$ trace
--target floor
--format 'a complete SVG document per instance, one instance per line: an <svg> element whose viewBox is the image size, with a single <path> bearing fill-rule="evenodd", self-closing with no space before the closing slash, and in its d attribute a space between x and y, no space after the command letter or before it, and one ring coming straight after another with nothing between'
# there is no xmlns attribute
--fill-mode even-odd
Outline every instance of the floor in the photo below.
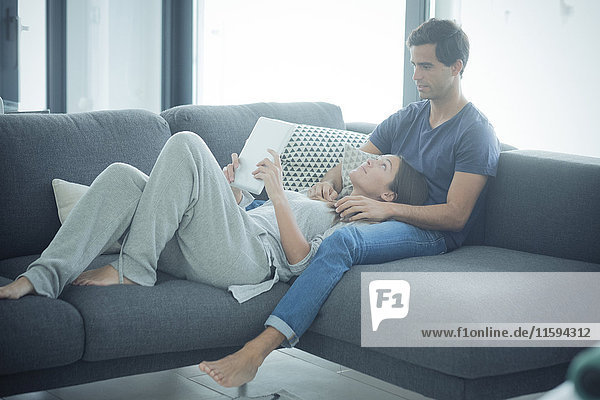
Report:
<svg viewBox="0 0 600 400"><path fill-rule="evenodd" d="M116 399L133 400L225 400L243 396L267 400L275 397L265 395L284 390L304 400L430 400L425 397L322 359L297 349L281 349L270 355L261 368L255 380L247 385L245 394L237 388L223 388L214 383L211 378L204 374L195 366L104 381L46 391L6 397L2 400L110 400ZM510 400L536 400L544 393L518 397Z"/></svg>

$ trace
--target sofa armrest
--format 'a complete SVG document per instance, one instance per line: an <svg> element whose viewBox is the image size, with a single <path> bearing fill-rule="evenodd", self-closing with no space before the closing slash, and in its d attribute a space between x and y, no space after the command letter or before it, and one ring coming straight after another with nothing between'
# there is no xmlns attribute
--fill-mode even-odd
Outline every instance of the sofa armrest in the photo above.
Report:
<svg viewBox="0 0 600 400"><path fill-rule="evenodd" d="M501 141L500 146L501 153L502 152L507 151L518 150L518 148L509 144L503 143Z"/></svg>
<svg viewBox="0 0 600 400"><path fill-rule="evenodd" d="M376 128L377 124L365 122L348 122L350 123L346 123L346 130L363 133L368 134L370 134Z"/></svg>

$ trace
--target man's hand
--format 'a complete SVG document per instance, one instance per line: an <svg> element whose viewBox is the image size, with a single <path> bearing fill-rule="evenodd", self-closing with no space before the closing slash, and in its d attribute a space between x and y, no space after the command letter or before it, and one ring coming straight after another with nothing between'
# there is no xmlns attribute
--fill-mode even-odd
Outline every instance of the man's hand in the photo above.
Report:
<svg viewBox="0 0 600 400"><path fill-rule="evenodd" d="M238 153L232 153L231 157L233 162L223 168L223 172L227 180L230 184L234 181L235 177L235 171L239 166ZM241 190L232 186L230 186L233 193L235 197L237 203L239 204L242 199L243 195Z"/></svg>
<svg viewBox="0 0 600 400"><path fill-rule="evenodd" d="M379 222L389 219L394 215L390 207L393 203L375 200L364 196L346 196L335 203L336 211L342 219L353 221L365 219Z"/></svg>
<svg viewBox="0 0 600 400"><path fill-rule="evenodd" d="M320 182L316 184L309 189L307 194L309 198L317 200L331 201L335 201L338 195L337 191L335 190L330 182L324 181L326 182Z"/></svg>

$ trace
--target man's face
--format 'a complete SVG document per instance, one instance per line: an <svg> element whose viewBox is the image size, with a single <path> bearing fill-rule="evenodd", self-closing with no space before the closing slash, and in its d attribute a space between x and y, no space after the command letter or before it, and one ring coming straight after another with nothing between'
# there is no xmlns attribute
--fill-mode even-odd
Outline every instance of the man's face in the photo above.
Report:
<svg viewBox="0 0 600 400"><path fill-rule="evenodd" d="M417 86L421 99L429 99L433 100L442 99L447 96L451 88L456 75L452 66L448 67L439 61L435 53L436 48L436 44L426 44L424 45L414 46L410 48L411 58L411 63L414 68L413 80Z"/></svg>

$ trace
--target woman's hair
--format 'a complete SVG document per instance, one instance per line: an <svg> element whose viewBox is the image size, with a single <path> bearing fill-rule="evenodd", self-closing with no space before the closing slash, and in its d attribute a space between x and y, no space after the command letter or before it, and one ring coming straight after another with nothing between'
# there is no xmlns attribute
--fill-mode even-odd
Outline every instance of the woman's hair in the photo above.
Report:
<svg viewBox="0 0 600 400"><path fill-rule="evenodd" d="M411 32L406 43L408 47L418 46L428 44L436 44L436 56L439 61L448 67L452 65L459 59L463 61L463 67L460 73L462 75L467 63L469 56L469 41L467 36L458 24L452 21L432 18L421 25Z"/></svg>
<svg viewBox="0 0 600 400"><path fill-rule="evenodd" d="M401 156L400 159L400 165L394 179L390 185L390 188L396 195L394 202L412 205L421 205L428 199L428 187L424 176L407 163Z"/></svg>

